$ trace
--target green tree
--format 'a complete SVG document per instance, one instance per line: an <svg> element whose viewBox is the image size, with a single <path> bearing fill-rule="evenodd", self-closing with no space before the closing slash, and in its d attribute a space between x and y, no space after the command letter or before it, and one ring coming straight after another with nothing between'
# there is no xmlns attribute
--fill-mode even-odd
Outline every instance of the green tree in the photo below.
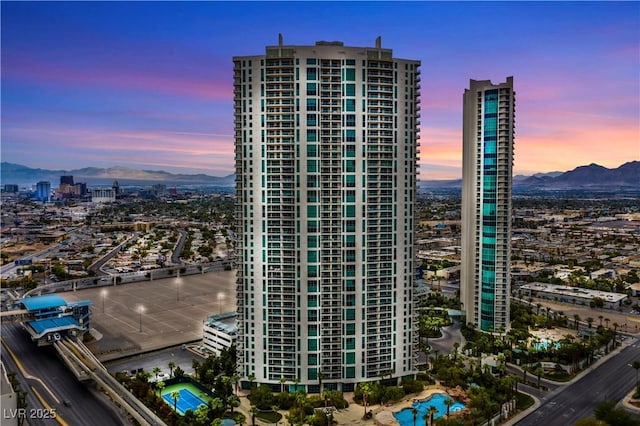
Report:
<svg viewBox="0 0 640 426"><path fill-rule="evenodd" d="M168 366L170 370L170 376L173 377L173 371L176 366L176 363L173 361L169 361L168 364Z"/></svg>
<svg viewBox="0 0 640 426"><path fill-rule="evenodd" d="M155 377L156 381L157 381L159 373L161 372L161 370L158 366L154 367L152 371L155 375Z"/></svg>
<svg viewBox="0 0 640 426"><path fill-rule="evenodd" d="M162 392L166 385L164 381L160 381L155 384L157 385L155 385L158 392L158 395L161 396Z"/></svg>
<svg viewBox="0 0 640 426"><path fill-rule="evenodd" d="M174 411L178 412L177 411L177 401L178 401L180 396L178 391L172 391L170 395L174 402Z"/></svg>

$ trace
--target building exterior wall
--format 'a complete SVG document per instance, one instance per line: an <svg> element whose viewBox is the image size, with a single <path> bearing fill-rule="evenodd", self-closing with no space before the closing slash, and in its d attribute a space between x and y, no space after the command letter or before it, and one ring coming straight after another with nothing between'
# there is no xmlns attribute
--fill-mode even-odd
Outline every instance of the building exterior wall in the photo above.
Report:
<svg viewBox="0 0 640 426"><path fill-rule="evenodd" d="M50 182L46 181L39 181L36 186L36 199L39 201L50 202L51 198L51 186Z"/></svg>
<svg viewBox="0 0 640 426"><path fill-rule="evenodd" d="M463 101L463 153L461 297L467 321L484 331L496 331L509 328L511 205L512 173L514 134L515 96L512 77L508 77L505 83L494 85L489 81L479 81L471 80L469 89L465 90Z"/></svg>
<svg viewBox="0 0 640 426"><path fill-rule="evenodd" d="M91 201L94 203L103 203L112 202L116 201L116 194L113 188L93 188L91 191Z"/></svg>
<svg viewBox="0 0 640 426"><path fill-rule="evenodd" d="M234 57L235 134L238 253L238 357L243 376L255 375L257 383L278 384L282 377L307 387L317 385L319 374L326 386L346 390L363 380L376 380L382 375L398 377L414 374L413 293L413 246L419 95L419 61L394 59L390 49L382 49L378 40L375 48L347 47L339 43L318 43L313 46L267 46L265 56Z"/></svg>
<svg viewBox="0 0 640 426"><path fill-rule="evenodd" d="M227 312L220 314L211 316L203 323L203 344L207 349L216 354L219 355L222 350L230 348L234 344L235 344L237 332L237 312Z"/></svg>

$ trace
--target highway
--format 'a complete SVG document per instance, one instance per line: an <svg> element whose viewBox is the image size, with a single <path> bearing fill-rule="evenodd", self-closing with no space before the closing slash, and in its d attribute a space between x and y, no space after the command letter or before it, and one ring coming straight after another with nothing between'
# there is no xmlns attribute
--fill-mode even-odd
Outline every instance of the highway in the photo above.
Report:
<svg viewBox="0 0 640 426"><path fill-rule="evenodd" d="M633 361L640 360L640 342L636 339L630 339L626 347L618 354L610 358L584 375L578 380L565 387L560 387L546 397L541 398L541 406L522 420L516 423L517 426L538 426L542 424L546 426L565 426L570 425L583 418L591 417L597 404L605 400L619 401L635 386L635 371L629 366Z"/></svg>
<svg viewBox="0 0 640 426"><path fill-rule="evenodd" d="M20 324L12 324L2 326L2 360L5 364L7 371L15 371L21 384L21 388L28 391L27 397L28 409L45 408L45 412L55 409L56 419L37 418L33 416L26 416L30 426L47 425L73 425L112 426L129 424L117 413L116 408L109 402L103 394L79 382L57 356L54 349L50 347L37 348ZM16 365L15 358L21 364L22 370ZM64 405L67 400L70 406ZM11 351L15 357L11 356Z"/></svg>

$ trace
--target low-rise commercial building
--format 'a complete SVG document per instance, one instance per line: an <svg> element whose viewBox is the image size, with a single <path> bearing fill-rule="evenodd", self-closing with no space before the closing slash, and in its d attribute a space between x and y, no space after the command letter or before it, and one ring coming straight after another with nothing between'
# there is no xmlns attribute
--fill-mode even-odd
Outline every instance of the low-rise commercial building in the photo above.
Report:
<svg viewBox="0 0 640 426"><path fill-rule="evenodd" d="M203 323L203 346L208 350L218 355L223 349L227 349L235 344L237 329L237 312L227 312L211 316Z"/></svg>
<svg viewBox="0 0 640 426"><path fill-rule="evenodd" d="M626 294L608 292L568 286L537 282L523 285L518 289L522 297L535 297L565 303L589 306L595 299L599 299L603 300L603 308L615 309L622 305L622 301L627 298Z"/></svg>

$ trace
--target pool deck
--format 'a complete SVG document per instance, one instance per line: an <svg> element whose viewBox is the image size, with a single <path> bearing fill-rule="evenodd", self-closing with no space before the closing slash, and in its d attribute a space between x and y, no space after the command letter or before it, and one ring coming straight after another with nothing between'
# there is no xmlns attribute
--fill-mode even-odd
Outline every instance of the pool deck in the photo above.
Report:
<svg viewBox="0 0 640 426"><path fill-rule="evenodd" d="M448 395L447 388L440 385L431 385L426 387L423 391L417 394L412 394L395 403L382 406L379 405L372 408L373 415L373 419L368 421L362 420L363 409L360 406L358 412L360 422L353 423L352 421L345 419L345 423L350 424L359 424L363 425L368 424L374 424L378 426L397 426L401 424L396 419L393 414L406 408L411 408L414 402L425 400L434 395L435 394L443 394Z"/></svg>
<svg viewBox="0 0 640 426"><path fill-rule="evenodd" d="M398 426L400 425L393 415L393 413L409 407L417 400L424 400L438 393L450 395L453 390L440 385L431 385L426 387L422 392L415 394L408 395L400 401L393 404L383 405L375 404L367 407L367 411L371 410L373 414L372 418L367 420L363 419L365 410L363 406L354 402L353 397L353 393L344 393L345 398L349 404L347 408L336 411L333 416L338 425L342 425L367 426L371 425L382 426ZM247 417L247 424L251 424L251 419L250 408L251 404L247 398L247 391L241 391L239 395L241 402L241 406L237 409ZM274 423L268 423L256 418L256 425L262 426ZM289 413L285 410L278 411L284 416ZM454 399L459 400L457 398L452 396Z"/></svg>

